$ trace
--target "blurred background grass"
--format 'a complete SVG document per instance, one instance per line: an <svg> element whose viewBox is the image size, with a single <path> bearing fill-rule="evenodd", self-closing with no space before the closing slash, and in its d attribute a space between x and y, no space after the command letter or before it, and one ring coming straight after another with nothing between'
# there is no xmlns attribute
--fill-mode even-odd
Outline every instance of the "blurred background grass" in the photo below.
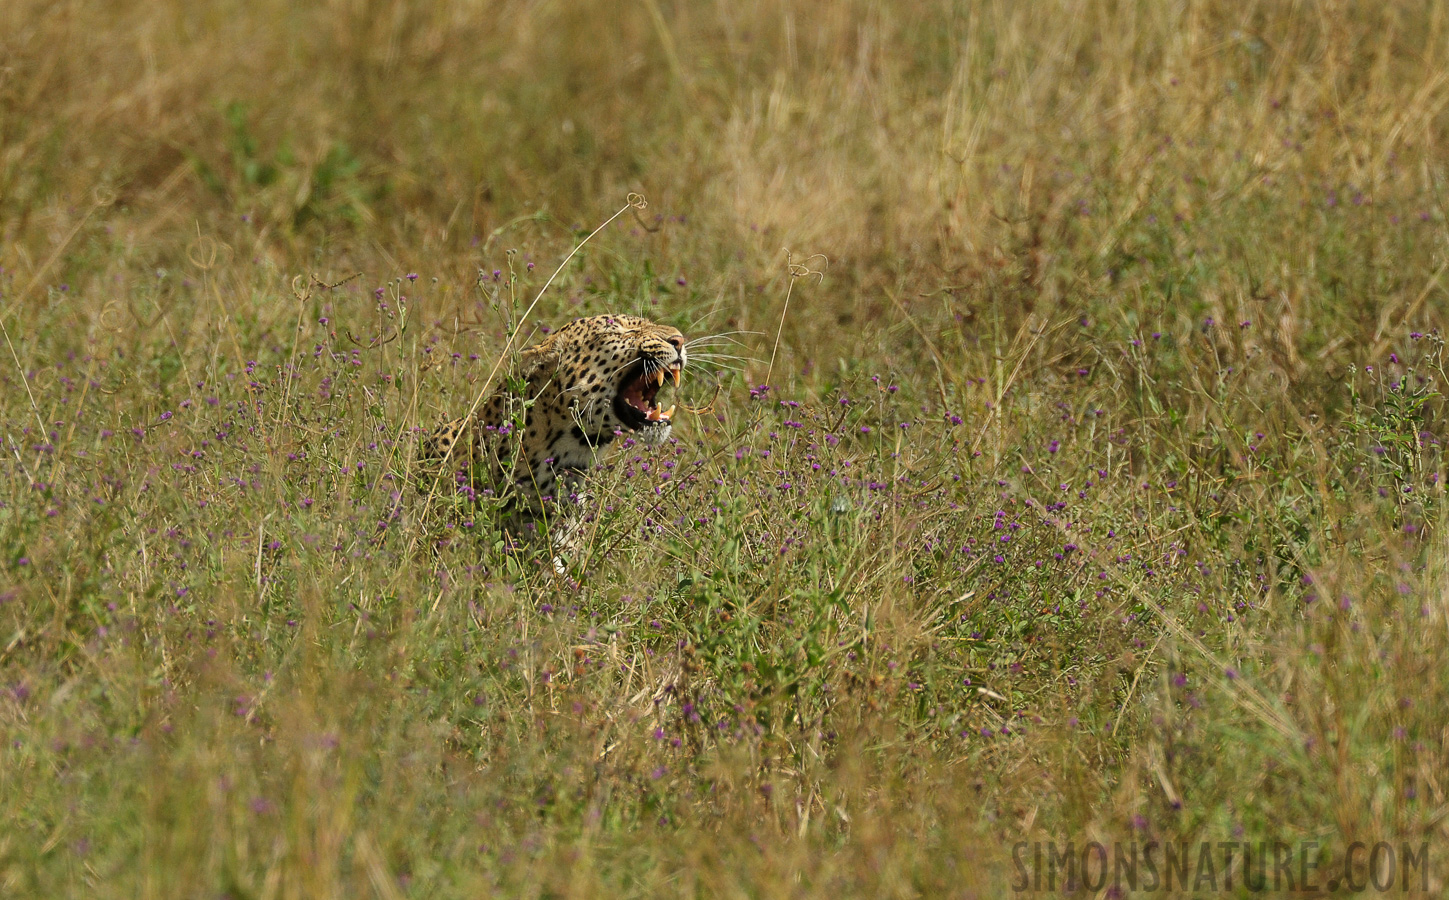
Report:
<svg viewBox="0 0 1449 900"><path fill-rule="evenodd" d="M908 2L47 2L12 0L0 7L0 312L7 334L0 406L7 477L0 490L1 886L14 896L472 896L495 889L524 895L998 895L1014 881L1012 841L1315 841L1339 852L1355 839L1430 846L1428 894L1444 883L1446 646L1441 455L1446 30L1440 3ZM597 479L597 523L577 588L499 546L486 514L449 501L428 512L410 484L414 431L466 408L502 347L507 324L578 241L633 191L649 197L576 256L534 314L553 326L583 312L637 311L697 333L738 332L740 359L690 375L688 398L717 401L659 454L628 447ZM785 248L801 261L824 273L791 283ZM761 393L778 328L781 354Z"/></svg>

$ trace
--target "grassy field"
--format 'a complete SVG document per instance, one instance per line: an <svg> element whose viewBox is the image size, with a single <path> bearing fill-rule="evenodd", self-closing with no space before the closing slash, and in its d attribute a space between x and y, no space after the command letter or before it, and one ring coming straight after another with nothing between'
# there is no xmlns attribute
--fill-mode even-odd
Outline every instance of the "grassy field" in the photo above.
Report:
<svg viewBox="0 0 1449 900"><path fill-rule="evenodd" d="M1441 3L1052 0L1048 2L345 0L7 0L0 21L0 897L198 898L1003 896L1022 884L1021 846L1287 844L1291 863L1337 872L1355 841L1413 850L1401 882L1426 897L1449 883L1449 554L1443 546L1449 13ZM686 372L674 441L656 451L626 444L593 478L594 528L565 578L536 550L506 551L494 514L418 483L417 434L470 407L509 338L599 312L630 312L731 341ZM1213 882L1158 893L1248 894L1241 854ZM1086 896L1148 893L1080 874L1054 890ZM528 316L548 277L591 230L623 210L563 268Z"/></svg>

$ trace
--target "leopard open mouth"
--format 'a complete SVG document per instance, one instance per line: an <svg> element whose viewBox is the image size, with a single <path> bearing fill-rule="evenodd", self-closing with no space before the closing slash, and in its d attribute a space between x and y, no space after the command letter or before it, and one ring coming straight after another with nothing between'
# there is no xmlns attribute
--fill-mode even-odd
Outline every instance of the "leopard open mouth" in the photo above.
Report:
<svg viewBox="0 0 1449 900"><path fill-rule="evenodd" d="M625 426L636 431L646 428L668 425L675 410L672 404L666 411L657 400L657 396L667 378L672 378L676 386L680 383L682 368L678 364L666 367L654 361L642 358L626 371L613 402L614 412Z"/></svg>

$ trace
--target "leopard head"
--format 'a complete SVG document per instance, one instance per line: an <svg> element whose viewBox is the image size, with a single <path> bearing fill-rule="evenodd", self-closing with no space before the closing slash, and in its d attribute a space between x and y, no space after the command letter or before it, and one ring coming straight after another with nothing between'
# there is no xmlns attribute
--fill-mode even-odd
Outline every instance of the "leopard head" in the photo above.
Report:
<svg viewBox="0 0 1449 900"><path fill-rule="evenodd" d="M606 315L574 320L525 353L525 368L533 369L528 381L536 383L541 376L549 377L557 388L557 399L568 434L590 448L607 444L617 431L632 433L648 444L662 443L670 436L674 406L664 409L658 394L668 384L678 385L687 362L685 339L679 330L635 316ZM539 396L550 392L540 388Z"/></svg>

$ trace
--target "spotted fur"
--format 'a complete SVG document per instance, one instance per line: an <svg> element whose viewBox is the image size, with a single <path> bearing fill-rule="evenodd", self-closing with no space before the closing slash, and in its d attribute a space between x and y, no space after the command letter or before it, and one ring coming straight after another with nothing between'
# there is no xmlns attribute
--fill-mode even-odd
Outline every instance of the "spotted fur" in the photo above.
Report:
<svg viewBox="0 0 1449 900"><path fill-rule="evenodd" d="M512 510L527 520L538 516L550 500L565 500L577 492L584 475L619 434L632 434L648 444L664 442L672 431L668 418L650 422L619 397L643 376L657 381L661 372L677 379L686 362L685 339L679 330L630 315L602 315L574 320L523 352L521 367L480 404L475 414L440 426L422 440L418 459L427 467L446 462L446 471L457 473L458 483L471 490L510 496Z"/></svg>

